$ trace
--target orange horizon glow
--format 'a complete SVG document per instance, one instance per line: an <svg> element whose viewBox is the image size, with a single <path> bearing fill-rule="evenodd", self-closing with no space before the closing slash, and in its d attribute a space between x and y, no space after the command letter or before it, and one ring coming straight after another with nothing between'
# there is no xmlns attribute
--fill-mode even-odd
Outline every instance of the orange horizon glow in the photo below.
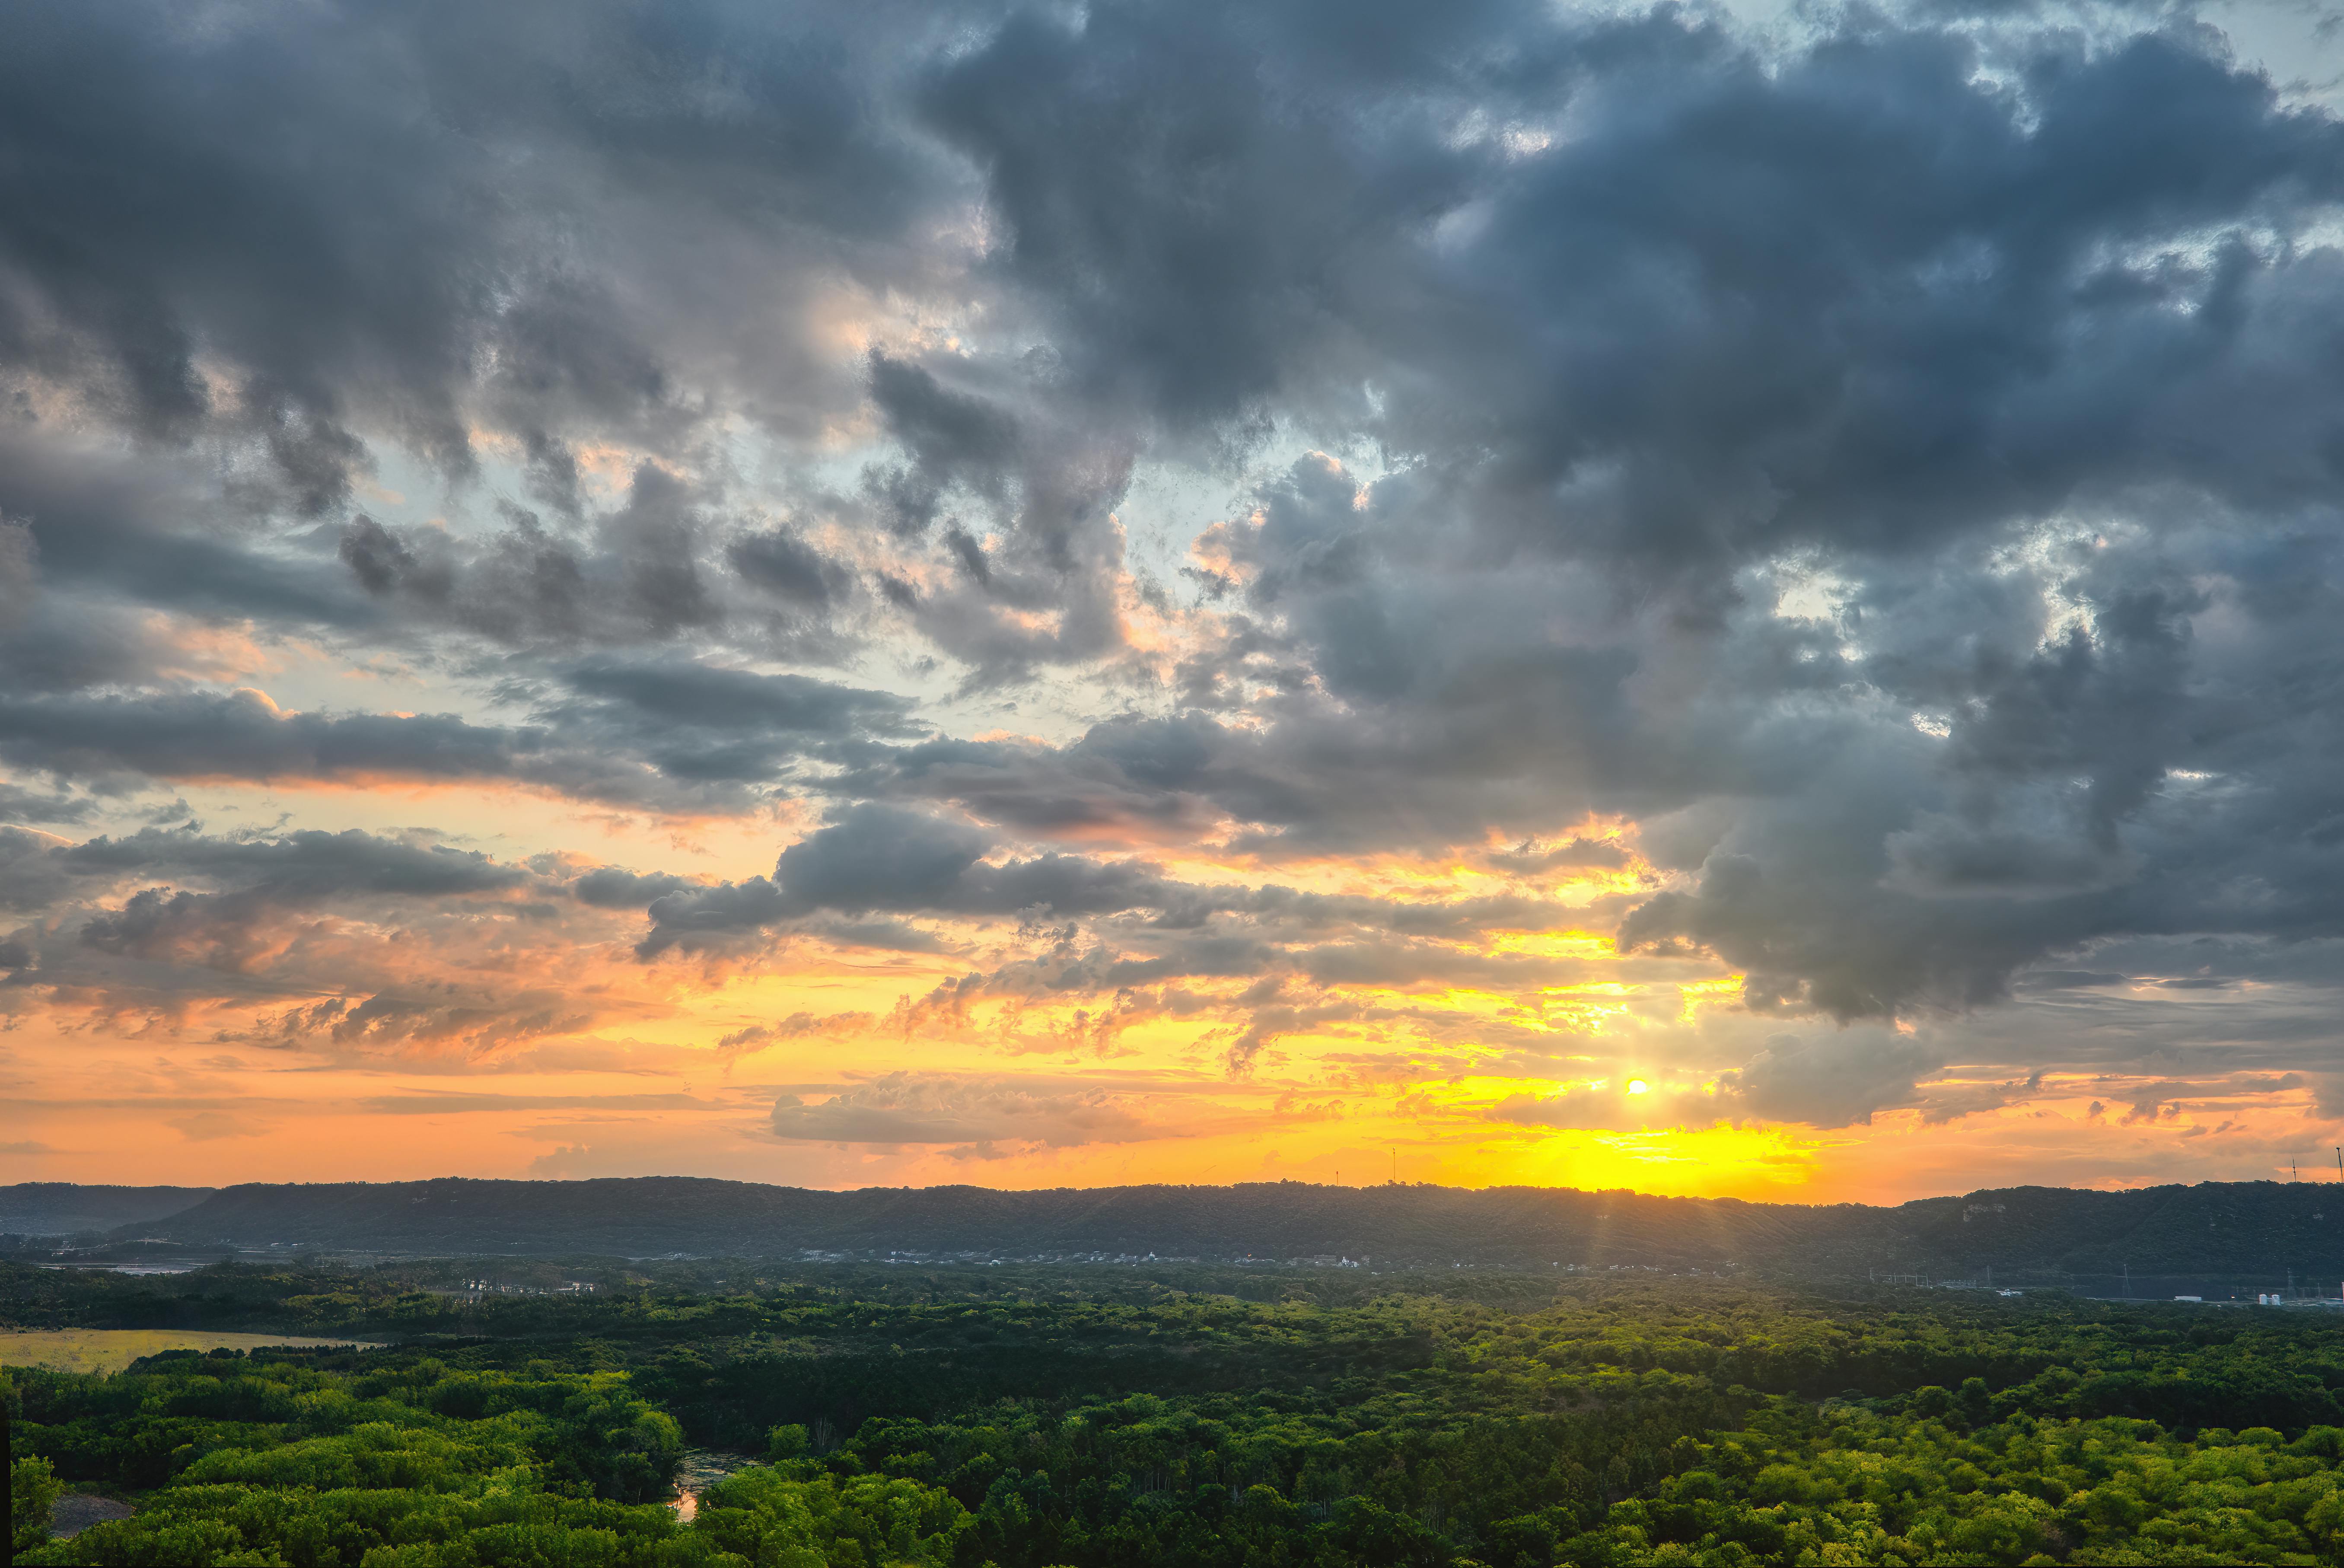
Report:
<svg viewBox="0 0 2344 1568"><path fill-rule="evenodd" d="M2278 1176L2318 1109L2309 1087L2262 1086L2119 1116L2124 1085L2067 1074L2022 1091L1948 1073L1921 1097L1973 1097L1976 1109L1887 1108L1855 1125L1819 1128L1729 1113L1717 1068L1647 1067L1714 1037L1713 1057L1764 1024L1740 1011L1733 976L1678 978L1685 961L1626 959L1565 934L1561 947L1591 977L1512 989L1337 982L1319 992L1343 1014L1268 1038L1243 1074L1226 1067L1228 1027L1214 1014L947 993L1002 932L964 931L965 954L884 953L814 938L641 962L631 949L640 917L581 908L564 915L561 940L515 926L529 895L511 891L439 930L413 925L393 944L363 922L313 913L255 934L240 962L281 986L271 998L57 994L5 1036L24 1141L9 1145L5 1179L221 1186L239 1181L698 1174L829 1188L973 1183L1006 1189L1292 1179L1364 1186L1390 1178L1469 1188L1521 1185L1811 1203L1888 1202L2021 1182L2132 1187L2164 1179L2157 1168L2218 1127L2241 1157L2208 1175ZM1001 1135L939 1144L775 1136L776 1100L821 1114L873 1098L945 1107L962 1125L999 1113ZM323 1014L354 987L392 990L428 976L449 1006L357 1025L358 1009ZM1611 1126L1548 1126L1508 1117L1568 1094L1589 1096ZM1531 1041L1577 1073L1503 1065ZM1190 996L1234 997L1241 984L1196 981ZM280 983L321 965L333 976L288 991ZM1494 1053L1482 1030L1501 1025L1515 1041ZM312 1018L297 1038L278 1019Z"/></svg>

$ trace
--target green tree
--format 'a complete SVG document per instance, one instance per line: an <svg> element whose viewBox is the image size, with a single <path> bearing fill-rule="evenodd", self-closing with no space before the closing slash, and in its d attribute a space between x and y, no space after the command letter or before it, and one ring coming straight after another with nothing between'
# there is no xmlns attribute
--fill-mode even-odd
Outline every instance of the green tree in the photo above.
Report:
<svg viewBox="0 0 2344 1568"><path fill-rule="evenodd" d="M12 1460L10 1470L10 1534L12 1553L24 1553L46 1543L55 1504L64 1490L55 1477L49 1462L37 1456Z"/></svg>

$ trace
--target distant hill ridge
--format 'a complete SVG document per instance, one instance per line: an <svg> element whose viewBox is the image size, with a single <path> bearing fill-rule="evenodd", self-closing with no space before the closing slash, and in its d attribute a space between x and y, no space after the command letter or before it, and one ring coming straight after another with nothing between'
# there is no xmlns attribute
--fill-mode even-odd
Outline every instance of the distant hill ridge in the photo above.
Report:
<svg viewBox="0 0 2344 1568"><path fill-rule="evenodd" d="M70 1235L86 1231L108 1231L126 1225L134 1227L182 1211L217 1192L216 1188L103 1186L55 1182L36 1182L0 1186L0 1235Z"/></svg>
<svg viewBox="0 0 2344 1568"><path fill-rule="evenodd" d="M165 1237L190 1248L298 1246L389 1253L796 1256L804 1253L1055 1256L1098 1253L1212 1259L1368 1257L1379 1263L1755 1269L1848 1276L1869 1271L2044 1275L2298 1273L2333 1285L2344 1278L2344 1188L2329 1183L2211 1183L2108 1192L2018 1187L1883 1207L1773 1204L1560 1189L1318 1186L1298 1182L1005 1191L967 1186L825 1191L691 1177L561 1181L441 1179L405 1183L248 1184L218 1189L82 1189L198 1194L177 1212L124 1221L119 1237Z"/></svg>

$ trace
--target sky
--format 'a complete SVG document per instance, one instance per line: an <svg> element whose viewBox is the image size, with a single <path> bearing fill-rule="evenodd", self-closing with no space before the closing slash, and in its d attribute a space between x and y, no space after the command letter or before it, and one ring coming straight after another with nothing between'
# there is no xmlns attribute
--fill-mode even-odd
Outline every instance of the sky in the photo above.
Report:
<svg viewBox="0 0 2344 1568"><path fill-rule="evenodd" d="M0 1179L152 1183L694 1174L816 1186L1409 1180L1879 1203L1995 1186L2339 1178L2344 1117L2344 37L2322 5L1579 5L1500 0L922 1L21 0L0 35Z"/></svg>

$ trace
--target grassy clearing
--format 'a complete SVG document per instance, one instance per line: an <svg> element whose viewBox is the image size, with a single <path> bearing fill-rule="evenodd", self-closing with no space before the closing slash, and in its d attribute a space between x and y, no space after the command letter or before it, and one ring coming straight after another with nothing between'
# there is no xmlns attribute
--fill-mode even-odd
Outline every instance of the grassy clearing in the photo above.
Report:
<svg viewBox="0 0 2344 1568"><path fill-rule="evenodd" d="M171 1350L234 1348L355 1346L371 1349L369 1341L262 1333L168 1330L77 1330L0 1331L0 1365L37 1366L80 1373L120 1371L138 1358Z"/></svg>

